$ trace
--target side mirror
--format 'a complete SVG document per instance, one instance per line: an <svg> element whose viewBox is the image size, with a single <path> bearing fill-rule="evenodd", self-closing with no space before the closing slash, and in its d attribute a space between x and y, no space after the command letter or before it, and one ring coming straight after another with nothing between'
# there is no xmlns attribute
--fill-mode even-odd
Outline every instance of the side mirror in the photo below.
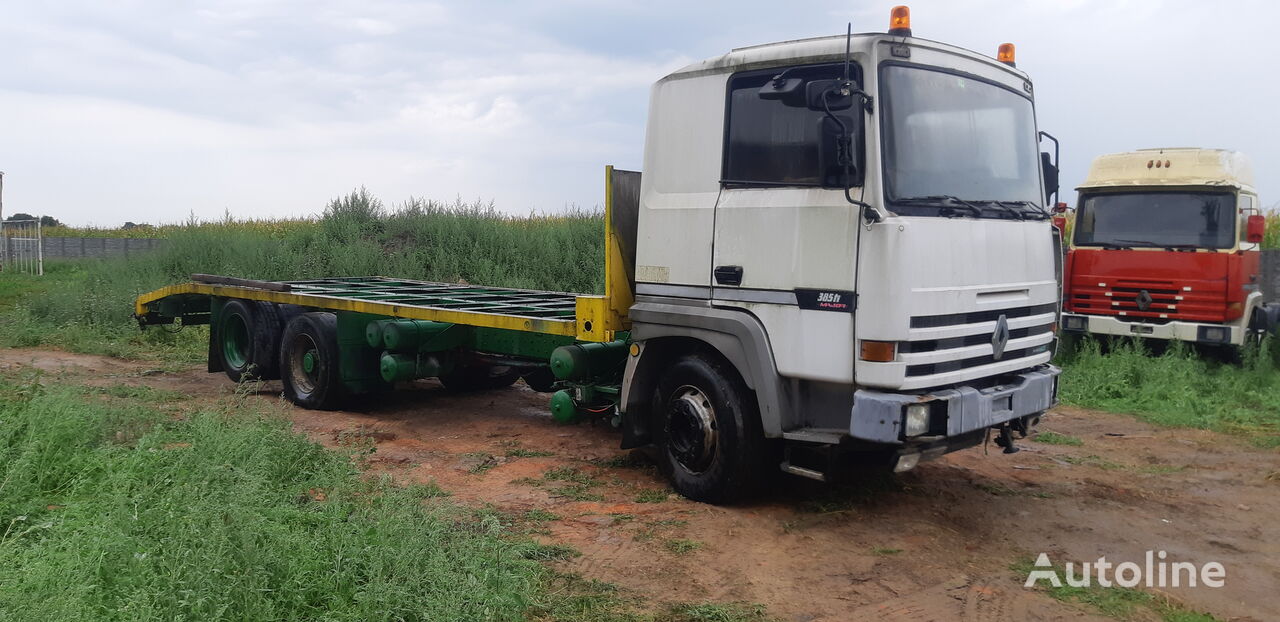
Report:
<svg viewBox="0 0 1280 622"><path fill-rule="evenodd" d="M1249 243L1261 243L1264 237L1266 228L1266 220L1264 216L1260 215L1251 215L1247 217L1246 234L1246 241Z"/></svg>
<svg viewBox="0 0 1280 622"><path fill-rule="evenodd" d="M1059 202L1052 208L1052 212L1056 214L1063 214L1067 213L1070 209L1067 203L1063 202Z"/></svg>
<svg viewBox="0 0 1280 622"><path fill-rule="evenodd" d="M1041 162L1043 174L1045 197L1055 196L1059 189L1059 169L1054 165L1050 154L1046 152L1041 152Z"/></svg>
<svg viewBox="0 0 1280 622"><path fill-rule="evenodd" d="M806 102L808 108L818 111L824 111L828 109L832 111L845 110L853 106L853 93L841 94L838 90L843 80L830 79L832 80L817 80L809 82L806 86Z"/></svg>

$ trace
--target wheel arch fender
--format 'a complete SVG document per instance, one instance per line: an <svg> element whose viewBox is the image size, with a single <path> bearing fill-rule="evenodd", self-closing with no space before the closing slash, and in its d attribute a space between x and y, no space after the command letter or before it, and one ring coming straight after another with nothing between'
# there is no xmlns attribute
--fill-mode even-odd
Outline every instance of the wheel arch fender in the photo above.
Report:
<svg viewBox="0 0 1280 622"><path fill-rule="evenodd" d="M675 357L697 348L712 351L730 364L755 395L764 435L769 438L781 437L784 417L783 385L778 375L767 333L757 318L747 312L693 305L650 302L637 302L630 311L632 322L631 337L640 347L637 355L628 357L623 383L622 408L624 414L623 447L635 447L648 444L651 400L659 376L666 363Z"/></svg>

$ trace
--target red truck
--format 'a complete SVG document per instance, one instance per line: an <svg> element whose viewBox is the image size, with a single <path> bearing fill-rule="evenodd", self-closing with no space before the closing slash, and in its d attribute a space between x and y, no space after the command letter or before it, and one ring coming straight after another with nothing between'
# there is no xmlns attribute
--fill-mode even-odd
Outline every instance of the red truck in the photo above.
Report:
<svg viewBox="0 0 1280 622"><path fill-rule="evenodd" d="M1280 305L1263 302L1260 249L1265 227L1249 161L1242 153L1216 149L1170 148L1141 150L1100 156L1093 163L1085 183L1078 187L1079 197L1070 247L1065 264L1062 330L1239 347L1272 330L1280 320Z"/></svg>

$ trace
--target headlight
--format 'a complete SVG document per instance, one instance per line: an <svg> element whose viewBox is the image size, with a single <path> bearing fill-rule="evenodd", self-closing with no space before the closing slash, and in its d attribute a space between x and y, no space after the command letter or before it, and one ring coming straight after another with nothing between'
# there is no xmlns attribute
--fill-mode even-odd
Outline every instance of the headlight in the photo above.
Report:
<svg viewBox="0 0 1280 622"><path fill-rule="evenodd" d="M905 409L905 420L904 429L905 435L909 437L922 435L929 431L930 424L930 411L929 404L925 403L908 404Z"/></svg>
<svg viewBox="0 0 1280 622"><path fill-rule="evenodd" d="M1085 331L1087 323L1087 318L1078 316L1065 316L1063 319L1063 326L1065 330L1076 331Z"/></svg>

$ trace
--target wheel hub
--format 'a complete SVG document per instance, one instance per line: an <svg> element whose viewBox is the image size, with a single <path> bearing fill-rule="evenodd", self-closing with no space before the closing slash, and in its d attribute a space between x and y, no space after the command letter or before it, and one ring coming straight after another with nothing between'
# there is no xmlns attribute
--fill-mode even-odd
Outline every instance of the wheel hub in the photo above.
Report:
<svg viewBox="0 0 1280 622"><path fill-rule="evenodd" d="M316 389L321 355L315 342L308 334L298 334L290 343L282 345L287 353L287 373L297 392L301 394L308 394Z"/></svg>
<svg viewBox="0 0 1280 622"><path fill-rule="evenodd" d="M716 452L717 436L714 410L705 394L695 387L685 386L677 390L669 403L666 429L668 449L676 460L687 469L694 472L701 472L709 466Z"/></svg>
<svg viewBox="0 0 1280 622"><path fill-rule="evenodd" d="M248 357L248 345L249 339L247 326L244 318L237 314L229 314L224 320L221 327L222 337L222 350L227 364L237 369L246 365Z"/></svg>

